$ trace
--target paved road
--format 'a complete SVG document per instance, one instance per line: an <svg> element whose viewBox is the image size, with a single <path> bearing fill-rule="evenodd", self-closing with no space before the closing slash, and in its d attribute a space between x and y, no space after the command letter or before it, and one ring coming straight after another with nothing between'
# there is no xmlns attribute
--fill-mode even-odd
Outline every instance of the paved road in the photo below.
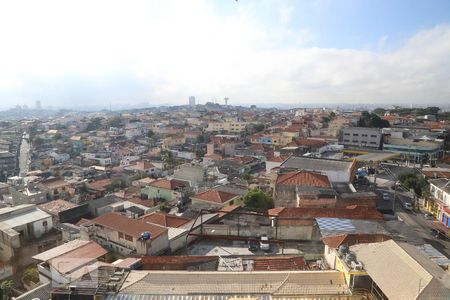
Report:
<svg viewBox="0 0 450 300"><path fill-rule="evenodd" d="M404 203L407 202L411 203L412 201L411 197L409 197L407 193L397 192L396 195L396 215L401 219L403 224L395 224L399 222L387 222L388 229L392 232L395 239L402 240L414 244L420 244L425 243L431 245L449 258L450 258L450 240L444 240L437 238L431 233L430 228L429 221L424 218L424 211L418 212L412 212L404 210ZM382 188L378 188L377 191L380 195L383 191L389 193L391 201L380 201L383 207L393 208L393 191L390 189Z"/></svg>

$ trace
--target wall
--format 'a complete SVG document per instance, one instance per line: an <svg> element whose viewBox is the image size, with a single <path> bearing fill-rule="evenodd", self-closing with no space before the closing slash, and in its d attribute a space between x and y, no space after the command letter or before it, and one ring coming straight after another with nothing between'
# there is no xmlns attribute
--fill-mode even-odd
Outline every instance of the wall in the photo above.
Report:
<svg viewBox="0 0 450 300"><path fill-rule="evenodd" d="M271 226L241 226L233 225L211 224L203 224L203 234L208 235L240 236L241 237L255 237L260 236L264 234L272 239L289 240L311 240L316 237L314 235L314 230L313 226L295 226L293 225L273 227Z"/></svg>
<svg viewBox="0 0 450 300"><path fill-rule="evenodd" d="M48 232L53 228L53 224L52 217L50 216L46 218L35 222L34 221L32 225L33 227L33 231L34 237L39 238L44 234ZM44 226L44 222L48 223L47 224L47 226Z"/></svg>

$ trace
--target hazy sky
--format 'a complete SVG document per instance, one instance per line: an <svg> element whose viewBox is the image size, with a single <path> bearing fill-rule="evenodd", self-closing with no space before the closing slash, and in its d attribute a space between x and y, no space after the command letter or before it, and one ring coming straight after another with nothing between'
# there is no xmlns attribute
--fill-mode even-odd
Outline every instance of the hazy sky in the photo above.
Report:
<svg viewBox="0 0 450 300"><path fill-rule="evenodd" d="M123 103L174 104L187 103L189 95L194 95L203 103L212 99L230 98L230 104L253 103L366 103L431 104L440 105L450 103L450 1L418 0L291 1L273 0L214 0L106 1L84 0L26 1L0 1L0 109L19 104L33 105L38 98L43 104L58 107L82 107Z"/></svg>

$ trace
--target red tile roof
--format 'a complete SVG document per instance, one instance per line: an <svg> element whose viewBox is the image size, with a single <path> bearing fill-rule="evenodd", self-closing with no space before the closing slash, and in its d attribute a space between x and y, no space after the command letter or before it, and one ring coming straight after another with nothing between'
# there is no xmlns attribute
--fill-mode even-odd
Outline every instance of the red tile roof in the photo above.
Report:
<svg viewBox="0 0 450 300"><path fill-rule="evenodd" d="M155 187L171 190L174 190L178 188L183 187L187 184L186 183L182 181L174 179L161 179L152 182L148 185Z"/></svg>
<svg viewBox="0 0 450 300"><path fill-rule="evenodd" d="M381 242L392 239L391 237L383 234L340 234L342 235L330 236L322 238L323 243L327 245L332 248L338 248L339 246L344 244L350 246L357 244L366 243L370 243Z"/></svg>
<svg viewBox="0 0 450 300"><path fill-rule="evenodd" d="M290 172L281 174L277 177L276 184L279 185L299 185L303 186L326 187L331 187L331 184L327 176L317 173L306 171L300 171L296 172Z"/></svg>
<svg viewBox="0 0 450 300"><path fill-rule="evenodd" d="M167 214L159 212L155 212L147 215L145 215L140 218L139 219L149 223L160 225L166 227L179 227L191 221L190 219L182 217Z"/></svg>
<svg viewBox="0 0 450 300"><path fill-rule="evenodd" d="M239 195L236 194L220 191L213 189L211 189L197 194L192 198L195 198L211 202L220 203L224 203Z"/></svg>
<svg viewBox="0 0 450 300"><path fill-rule="evenodd" d="M92 220L92 223L98 224L113 230L127 234L136 238L139 238L143 232L151 232L151 238L153 239L168 231L163 227L151 224L141 220L133 219L129 218L118 213L111 212L100 216Z"/></svg>

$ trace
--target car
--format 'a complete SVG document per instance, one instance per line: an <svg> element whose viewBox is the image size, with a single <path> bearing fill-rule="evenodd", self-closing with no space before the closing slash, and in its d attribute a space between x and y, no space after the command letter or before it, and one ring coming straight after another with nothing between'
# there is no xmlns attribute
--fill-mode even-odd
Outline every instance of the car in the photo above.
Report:
<svg viewBox="0 0 450 300"><path fill-rule="evenodd" d="M447 240L448 239L447 235L443 231L433 228L431 229L430 230L431 234L435 237L443 240Z"/></svg>
<svg viewBox="0 0 450 300"><path fill-rule="evenodd" d="M257 240L255 239L251 240L249 240L248 243L248 249L253 252L259 250L259 244Z"/></svg>
<svg viewBox="0 0 450 300"><path fill-rule="evenodd" d="M260 249L264 251L269 251L270 249L269 239L266 235L262 235L260 241Z"/></svg>
<svg viewBox="0 0 450 300"><path fill-rule="evenodd" d="M434 219L434 216L433 215L429 213L425 213L424 216L425 219L430 220Z"/></svg>
<svg viewBox="0 0 450 300"><path fill-rule="evenodd" d="M390 196L387 192L383 192L383 200L385 201L389 201L390 200Z"/></svg>
<svg viewBox="0 0 450 300"><path fill-rule="evenodd" d="M405 210L412 211L413 208L411 203L407 202L405 202L404 205Z"/></svg>

